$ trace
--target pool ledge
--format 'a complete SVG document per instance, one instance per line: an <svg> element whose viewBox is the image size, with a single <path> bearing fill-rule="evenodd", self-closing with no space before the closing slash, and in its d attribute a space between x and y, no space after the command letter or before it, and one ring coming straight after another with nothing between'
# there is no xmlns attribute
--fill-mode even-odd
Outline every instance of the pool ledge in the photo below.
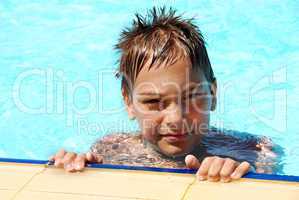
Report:
<svg viewBox="0 0 299 200"><path fill-rule="evenodd" d="M53 199L58 200L62 199L83 200L96 199L113 200L136 199L164 200L194 199L205 198L210 200L227 199L237 199L248 200L265 198L275 200L287 199L290 200L299 200L299 177L293 176L286 176L259 174L250 173L240 180L229 183L222 183L200 182L195 179L194 170L181 170L161 168L139 167L112 165L106 165L92 164L81 173L67 173L60 169L47 165L48 161L38 160L27 160L0 158L0 199L18 200Z"/></svg>

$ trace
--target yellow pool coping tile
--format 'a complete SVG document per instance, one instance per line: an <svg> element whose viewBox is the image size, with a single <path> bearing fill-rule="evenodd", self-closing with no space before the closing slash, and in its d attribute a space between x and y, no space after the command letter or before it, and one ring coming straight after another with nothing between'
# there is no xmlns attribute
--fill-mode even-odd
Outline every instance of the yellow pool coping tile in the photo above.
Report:
<svg viewBox="0 0 299 200"><path fill-rule="evenodd" d="M14 200L136 200L136 198L116 197L111 196L95 195L81 195L75 194L59 193L55 193L41 192L29 191L25 190L21 192ZM143 199L138 199L141 200ZM151 199L146 199L149 200Z"/></svg>
<svg viewBox="0 0 299 200"><path fill-rule="evenodd" d="M12 190L0 189L0 199L3 200L11 200L14 195L16 192L16 190Z"/></svg>
<svg viewBox="0 0 299 200"><path fill-rule="evenodd" d="M299 183L295 182L290 182L250 179L243 179L229 183L222 183L200 182L196 180L194 174L185 174L158 172L142 171L135 170L109 169L102 168L98 169L92 168L87 168L83 173L67 173L62 169L58 169L51 166L9 163L0 163L0 200L34 200L38 199L49 200L66 200L70 199L75 200L93 200L97 199L110 200L130 200L134 199L145 200L145 199L152 200L177 200L186 199L191 200L206 199L211 200L226 199L235 200L239 199L246 200L269 198L272 200L299 200Z"/></svg>
<svg viewBox="0 0 299 200"><path fill-rule="evenodd" d="M299 200L299 183L286 182L274 181L267 181L252 179L247 179L243 178L243 179L229 183L216 183L210 182L196 182L189 188L184 200L189 200L201 198L211 200L217 200L225 198L225 199L236 200L268 199L275 200Z"/></svg>
<svg viewBox="0 0 299 200"><path fill-rule="evenodd" d="M173 200L181 198L189 184L194 180L194 176L192 175L168 173L163 173L139 171L135 171L115 169L87 169L82 173L67 173L63 170L55 168L47 168L44 172L35 177L25 188L27 191L31 191L63 193L82 195L98 195L119 197L126 198L153 199L171 199Z"/></svg>
<svg viewBox="0 0 299 200"><path fill-rule="evenodd" d="M0 175L1 179L0 184L0 189L13 190L17 190L21 188L34 176L39 173L44 169L44 165L29 165L10 163L1 163L0 161Z"/></svg>

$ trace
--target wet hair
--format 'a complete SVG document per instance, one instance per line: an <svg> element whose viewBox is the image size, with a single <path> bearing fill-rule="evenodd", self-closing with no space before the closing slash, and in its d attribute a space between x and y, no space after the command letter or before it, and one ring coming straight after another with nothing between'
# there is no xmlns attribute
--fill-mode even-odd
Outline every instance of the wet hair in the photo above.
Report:
<svg viewBox="0 0 299 200"><path fill-rule="evenodd" d="M192 68L199 69L203 72L208 82L212 83L215 79L206 48L204 39L199 29L193 22L194 18L188 19L183 19L181 15L177 15L175 10L171 8L167 10L165 7L159 8L153 7L143 16L137 13L136 14L131 27L125 28L122 32L119 40L115 47L120 53L119 66L116 76L117 78L121 78L121 87L126 94L130 94L132 86L134 83L139 73L146 63L149 62L149 69L162 63L167 65L171 65L184 56L188 56L192 63Z"/></svg>

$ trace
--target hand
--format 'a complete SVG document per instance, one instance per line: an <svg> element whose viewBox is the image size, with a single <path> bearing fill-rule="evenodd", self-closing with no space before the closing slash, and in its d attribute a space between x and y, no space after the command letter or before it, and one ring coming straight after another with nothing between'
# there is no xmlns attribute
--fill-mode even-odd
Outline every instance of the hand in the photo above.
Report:
<svg viewBox="0 0 299 200"><path fill-rule="evenodd" d="M56 155L51 156L49 160L54 162L54 166L59 168L63 168L68 172L70 172L83 171L83 170L85 166L86 162L92 162L101 163L103 162L103 158L100 156L89 152L85 154L78 154L71 152L67 152L63 149L62 149L55 154Z"/></svg>
<svg viewBox="0 0 299 200"><path fill-rule="evenodd" d="M248 172L250 168L250 164L248 162L244 162L240 163L233 160L229 158L222 158L215 156L211 157L207 157L200 163L198 159L194 156L189 154L185 158L186 167L194 169L198 169L197 173L196 174L197 178L202 181L204 180L208 180L214 182L218 181L225 182L230 182L231 180L235 180L239 179L245 174Z"/></svg>

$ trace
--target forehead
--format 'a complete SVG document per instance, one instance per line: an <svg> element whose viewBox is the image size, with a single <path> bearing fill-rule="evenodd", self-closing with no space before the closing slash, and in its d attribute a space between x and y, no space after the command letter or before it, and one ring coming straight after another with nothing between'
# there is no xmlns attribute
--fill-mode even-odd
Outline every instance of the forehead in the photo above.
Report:
<svg viewBox="0 0 299 200"><path fill-rule="evenodd" d="M199 86L205 85L206 79L202 72L200 70L196 70L192 68L192 64L189 58L183 57L173 64L169 65L160 64L160 66L154 66L150 68L145 65L137 76L133 89L135 93L148 93L146 92L153 93L176 93L185 89L190 86L197 85L201 85Z"/></svg>

